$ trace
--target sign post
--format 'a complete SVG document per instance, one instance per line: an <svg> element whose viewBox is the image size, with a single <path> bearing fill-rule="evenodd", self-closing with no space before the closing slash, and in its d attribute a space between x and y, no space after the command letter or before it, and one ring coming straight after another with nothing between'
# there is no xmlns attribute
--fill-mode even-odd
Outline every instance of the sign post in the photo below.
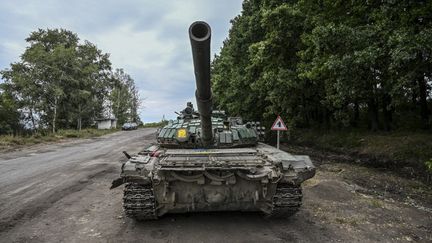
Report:
<svg viewBox="0 0 432 243"><path fill-rule="evenodd" d="M271 130L276 131L277 131L277 149L279 149L280 139L280 131L286 131L287 129L287 128L284 123L281 117L278 115L277 119L276 119L271 128Z"/></svg>
<svg viewBox="0 0 432 243"><path fill-rule="evenodd" d="M280 132L281 131L277 130L277 149L279 149L280 141Z"/></svg>

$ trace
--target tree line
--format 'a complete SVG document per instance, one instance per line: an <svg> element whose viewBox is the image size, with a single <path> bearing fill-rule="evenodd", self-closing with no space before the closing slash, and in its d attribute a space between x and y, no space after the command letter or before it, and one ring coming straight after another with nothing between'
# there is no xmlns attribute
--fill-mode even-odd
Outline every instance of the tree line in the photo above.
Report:
<svg viewBox="0 0 432 243"><path fill-rule="evenodd" d="M356 1L332 0L244 0L241 14L231 21L232 26L220 52L212 63L212 84L216 104L231 113L241 115L250 120L263 120L268 124L275 119L275 114L283 115L290 127L333 129L357 127L374 130L409 129L418 128L431 129L432 45L432 1L420 0L386 0Z"/></svg>
<svg viewBox="0 0 432 243"><path fill-rule="evenodd" d="M138 110L140 105L139 93L132 78L122 69L113 70L108 54L103 52L94 44L88 41L81 43L78 35L70 31L62 29L39 29L26 38L27 46L19 61L11 63L10 67L0 71L3 81L0 85L0 134L18 133L25 131L49 130L55 132L59 129L79 129L92 126L97 118L116 117L120 124L127 121L139 122Z"/></svg>

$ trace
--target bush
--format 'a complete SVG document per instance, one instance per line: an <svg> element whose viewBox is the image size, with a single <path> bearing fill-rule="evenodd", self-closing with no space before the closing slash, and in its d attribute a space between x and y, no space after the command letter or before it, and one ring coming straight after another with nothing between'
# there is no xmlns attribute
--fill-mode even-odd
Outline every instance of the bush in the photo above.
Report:
<svg viewBox="0 0 432 243"><path fill-rule="evenodd" d="M151 127L162 127L168 124L168 121L162 121L160 122L143 123L142 126L142 127L146 128Z"/></svg>
<svg viewBox="0 0 432 243"><path fill-rule="evenodd" d="M431 173L432 175L432 158L430 159L429 160L425 162L426 168L428 169L429 173Z"/></svg>

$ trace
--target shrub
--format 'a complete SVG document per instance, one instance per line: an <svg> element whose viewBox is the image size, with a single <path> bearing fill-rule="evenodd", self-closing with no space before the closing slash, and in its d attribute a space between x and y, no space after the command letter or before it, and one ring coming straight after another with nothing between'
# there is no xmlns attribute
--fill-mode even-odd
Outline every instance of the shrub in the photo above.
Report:
<svg viewBox="0 0 432 243"><path fill-rule="evenodd" d="M429 160L425 162L426 168L428 169L429 173L431 173L432 175L432 158L430 159Z"/></svg>

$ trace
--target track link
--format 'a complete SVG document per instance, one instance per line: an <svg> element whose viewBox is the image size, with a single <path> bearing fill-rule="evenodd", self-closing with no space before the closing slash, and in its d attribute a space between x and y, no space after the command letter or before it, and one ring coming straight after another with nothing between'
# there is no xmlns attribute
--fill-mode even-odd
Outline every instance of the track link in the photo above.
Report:
<svg viewBox="0 0 432 243"><path fill-rule="evenodd" d="M133 183L129 183L125 185L123 201L123 206L126 216L133 218L137 220L152 220L157 219L156 210L155 200L152 185L144 185Z"/></svg>
<svg viewBox="0 0 432 243"><path fill-rule="evenodd" d="M269 217L276 218L282 218L289 217L295 214L299 209L302 203L302 191L300 186L298 186L287 184L278 184L275 195L273 197L273 210Z"/></svg>

